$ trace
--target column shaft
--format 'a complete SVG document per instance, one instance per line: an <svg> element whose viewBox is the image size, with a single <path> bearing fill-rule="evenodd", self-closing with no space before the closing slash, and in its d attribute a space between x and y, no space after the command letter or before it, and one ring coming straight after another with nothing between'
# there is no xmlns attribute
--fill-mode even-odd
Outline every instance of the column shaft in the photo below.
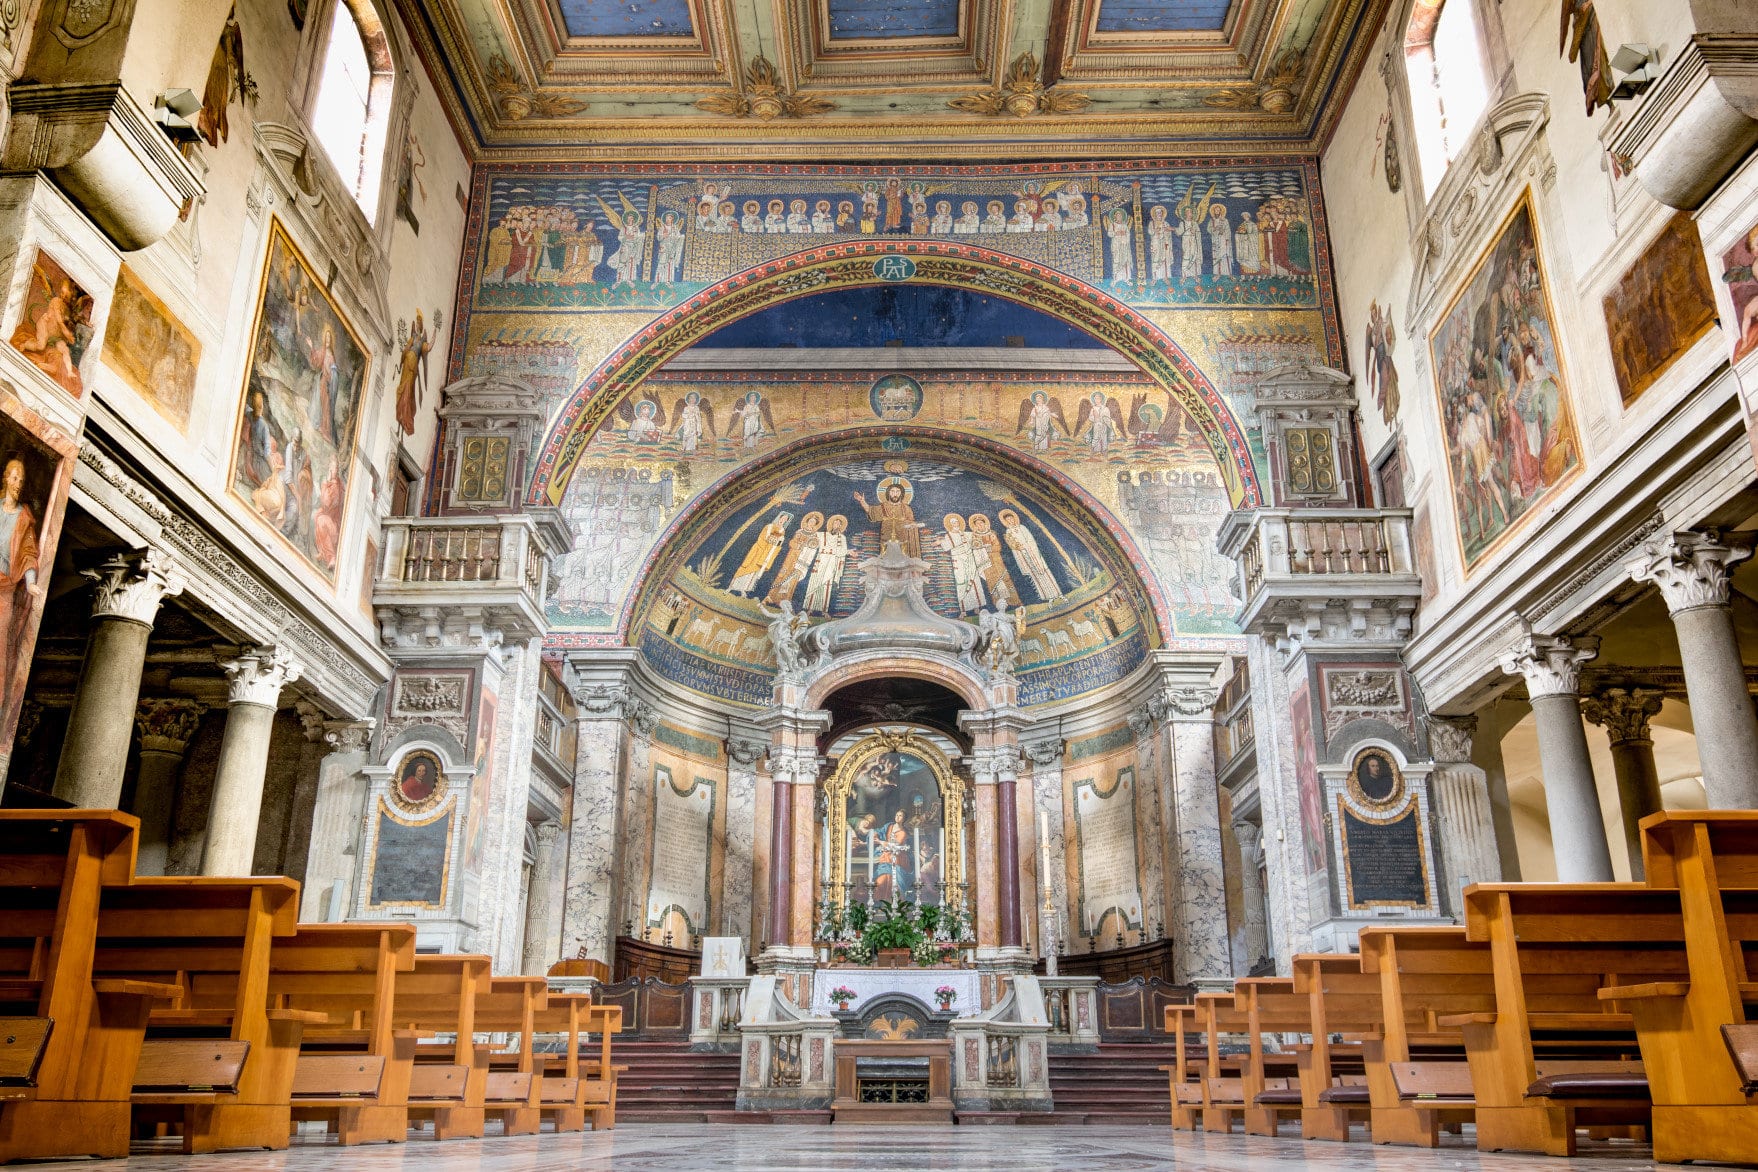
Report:
<svg viewBox="0 0 1758 1172"><path fill-rule="evenodd" d="M813 814L816 790L814 784L796 780L792 787L793 805L792 830L793 853L790 860L792 872L789 943L796 947L809 949L813 942L814 924L813 900L815 888L815 850L818 838Z"/></svg>
<svg viewBox="0 0 1758 1172"><path fill-rule="evenodd" d="M1020 871L1018 845L1018 822L1016 778L1004 773L996 785L998 904L1000 945L1005 948L1016 948L1022 946L1020 912Z"/></svg>
<svg viewBox="0 0 1758 1172"><path fill-rule="evenodd" d="M133 810L141 825L139 833L136 872L142 875L165 875L176 787L184 756L183 751L143 748L139 755Z"/></svg>
<svg viewBox="0 0 1758 1172"><path fill-rule="evenodd" d="M1558 881L1572 883L1611 881L1614 876L1578 697L1572 694L1537 695L1531 701L1537 728L1537 739Z"/></svg>
<svg viewBox="0 0 1758 1172"><path fill-rule="evenodd" d="M522 970L526 975L543 976L558 957L553 955L551 939L557 908L557 892L562 875L558 862L560 839L558 822L544 822L536 828L534 856L526 903L522 955Z"/></svg>
<svg viewBox="0 0 1758 1172"><path fill-rule="evenodd" d="M1725 606L1701 606L1673 613L1709 808L1718 809L1758 809L1758 724L1729 607Z"/></svg>
<svg viewBox="0 0 1758 1172"><path fill-rule="evenodd" d="M573 797L568 837L561 951L564 957L581 957L610 965L616 932L616 855L618 819L618 772L623 734L617 699L584 687L575 693L584 714L578 722Z"/></svg>
<svg viewBox="0 0 1758 1172"><path fill-rule="evenodd" d="M1261 869L1261 830L1252 823L1234 823L1235 837L1240 846L1242 899L1244 914L1244 954L1239 975L1249 972L1268 955L1267 923Z"/></svg>
<svg viewBox="0 0 1758 1172"><path fill-rule="evenodd" d="M265 704L239 702L229 707L214 783L200 873L205 876L249 876L252 872L265 773L275 709Z"/></svg>
<svg viewBox="0 0 1758 1172"><path fill-rule="evenodd" d="M1631 877L1632 881L1643 881L1645 874L1641 851L1639 826L1643 817L1662 809L1659 775L1654 756L1652 738L1643 737L1611 741L1610 748L1618 789Z"/></svg>
<svg viewBox="0 0 1758 1172"><path fill-rule="evenodd" d="M1232 976L1218 793L1214 759L1212 707L1217 698L1213 689L1183 689L1171 693L1174 816L1180 897L1176 910L1175 947L1177 978L1181 982L1226 980Z"/></svg>
<svg viewBox="0 0 1758 1172"><path fill-rule="evenodd" d="M112 809L118 807L133 731L133 722L151 629L151 624L118 616L95 618L71 710L54 786L55 795L78 808Z"/></svg>
<svg viewBox="0 0 1758 1172"><path fill-rule="evenodd" d="M777 774L773 779L772 822L769 867L770 882L767 943L774 945L786 945L792 942L793 802L792 786Z"/></svg>

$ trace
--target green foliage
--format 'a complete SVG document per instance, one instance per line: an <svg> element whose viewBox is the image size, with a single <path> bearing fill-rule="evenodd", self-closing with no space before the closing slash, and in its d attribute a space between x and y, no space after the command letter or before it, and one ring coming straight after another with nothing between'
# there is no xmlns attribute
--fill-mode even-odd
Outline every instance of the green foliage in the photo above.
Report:
<svg viewBox="0 0 1758 1172"><path fill-rule="evenodd" d="M955 907L933 904L921 905L909 900L891 900L866 905L855 903L840 906L826 902L821 909L819 938L832 943L835 960L860 965L871 964L880 949L908 949L915 963L924 966L951 962L956 957L967 926L963 917Z"/></svg>

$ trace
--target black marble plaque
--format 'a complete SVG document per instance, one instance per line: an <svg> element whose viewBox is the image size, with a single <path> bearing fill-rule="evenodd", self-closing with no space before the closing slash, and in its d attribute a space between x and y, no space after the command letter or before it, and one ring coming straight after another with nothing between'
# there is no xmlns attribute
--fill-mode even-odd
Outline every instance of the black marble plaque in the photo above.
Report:
<svg viewBox="0 0 1758 1172"><path fill-rule="evenodd" d="M440 904L443 900L452 811L423 825L410 825L400 822L381 809L370 902L375 905L392 904Z"/></svg>
<svg viewBox="0 0 1758 1172"><path fill-rule="evenodd" d="M1424 907L1428 905L1427 866L1416 805L1412 803L1401 816L1387 822L1370 821L1357 816L1345 806L1340 808L1350 907L1393 906Z"/></svg>

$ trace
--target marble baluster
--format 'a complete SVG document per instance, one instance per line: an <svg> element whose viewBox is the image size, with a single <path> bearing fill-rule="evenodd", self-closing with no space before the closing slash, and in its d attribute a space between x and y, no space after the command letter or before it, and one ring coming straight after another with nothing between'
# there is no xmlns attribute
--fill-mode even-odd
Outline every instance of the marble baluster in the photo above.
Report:
<svg viewBox="0 0 1758 1172"><path fill-rule="evenodd" d="M198 729L203 706L195 700L172 698L149 698L138 701L135 720L140 742L140 752L132 811L141 823L138 841L136 872L143 875L166 875L166 871L177 785L188 743Z"/></svg>
<svg viewBox="0 0 1758 1172"><path fill-rule="evenodd" d="M53 793L76 808L115 809L119 805L147 648L158 609L164 598L182 592L182 581L163 555L151 550L139 555L113 557L83 574L95 584L92 621L81 672L68 720Z"/></svg>
<svg viewBox="0 0 1758 1172"><path fill-rule="evenodd" d="M1501 661L1504 672L1524 676L1537 727L1538 746L1558 881L1575 883L1611 881L1614 875L1582 718L1578 686L1581 665L1597 655L1598 639L1528 635Z"/></svg>
<svg viewBox="0 0 1758 1172"><path fill-rule="evenodd" d="M201 874L205 876L248 876L252 873L270 739L282 687L298 679L303 669L283 647L254 647L220 664L228 678L228 712L215 777L202 855Z"/></svg>

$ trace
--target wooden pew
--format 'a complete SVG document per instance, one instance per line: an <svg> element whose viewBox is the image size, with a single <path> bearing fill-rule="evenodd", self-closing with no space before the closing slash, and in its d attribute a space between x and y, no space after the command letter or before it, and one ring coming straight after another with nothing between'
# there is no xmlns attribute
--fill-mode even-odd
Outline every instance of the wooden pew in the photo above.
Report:
<svg viewBox="0 0 1758 1172"><path fill-rule="evenodd" d="M587 1029L591 998L589 994L564 994L548 992L542 1007L534 1011L532 1025L535 1034L559 1035L563 1048L560 1052L536 1053L533 1041L533 1065L542 1071L539 1099L540 1117L550 1118L557 1133L584 1131L586 1121L585 1098L587 1087L581 1072L580 1037ZM616 1007L617 1023L620 1030L620 1007Z"/></svg>
<svg viewBox="0 0 1758 1172"><path fill-rule="evenodd" d="M100 903L104 890L129 884L133 877L139 823L131 816L110 810L6 810L0 810L0 1015L20 1020L10 1049L17 1072L0 1091L0 1161L75 1156L124 1157L129 1149L132 1081L154 999L176 995L176 988L164 983L93 977Z"/></svg>
<svg viewBox="0 0 1758 1172"><path fill-rule="evenodd" d="M1298 1048L1302 1138L1348 1141L1352 1121L1370 1122L1371 1098L1365 1079L1365 1042L1332 1042L1331 1034L1371 1036L1383 1040L1383 1009L1378 974L1364 972L1358 954L1304 954L1292 958L1294 992L1307 999L1306 1045Z"/></svg>
<svg viewBox="0 0 1758 1172"><path fill-rule="evenodd" d="M1379 981L1383 1034L1363 1042L1363 1058L1371 1106L1372 1142L1437 1147L1442 1128L1472 1121L1476 1107L1461 1027L1440 1025L1441 1019L1495 1010L1495 987L1489 948L1468 941L1464 927L1368 927L1361 930L1359 962L1364 974Z"/></svg>
<svg viewBox="0 0 1758 1172"><path fill-rule="evenodd" d="M505 1135L537 1134L541 1131L544 1088L548 1078L547 1064L539 1064L533 1047L538 1015L548 1013L547 982L543 977L491 977L488 991L478 994L474 1022L479 1032L506 1033L518 1036L512 1050L496 1051L490 1055L484 1098L485 1113L500 1118ZM578 1078L569 1089L578 1094ZM558 1070L557 1080L564 1077Z"/></svg>
<svg viewBox="0 0 1758 1172"><path fill-rule="evenodd" d="M1688 973L1677 893L1635 884L1479 884L1465 890L1468 938L1489 945L1496 995L1495 1010L1453 1015L1440 1021L1461 1026L1471 1069L1479 1150L1519 1150L1573 1156L1579 1125L1649 1124L1650 1104L1631 1015L1617 1001L1600 1001L1600 987L1677 981Z"/></svg>
<svg viewBox="0 0 1758 1172"><path fill-rule="evenodd" d="M625 1065L612 1064L612 1037L623 1029L622 1007L614 1005L590 1005L585 1011L585 1031L599 1037L599 1052L596 1058L581 1058L579 1064L581 1083L581 1100L584 1110L591 1118L594 1131L615 1129L618 1076L629 1068Z"/></svg>
<svg viewBox="0 0 1758 1172"><path fill-rule="evenodd" d="M102 900L94 971L103 976L168 982L179 989L175 999L154 1007L132 1093L135 1121L171 1124L180 1131L186 1154L243 1148L285 1149L290 1131L289 1099L304 1025L324 1022L324 1014L269 1006L270 957L277 941L294 935L300 885L284 877L244 878L144 877L125 887L106 889Z"/></svg>
<svg viewBox="0 0 1758 1172"><path fill-rule="evenodd" d="M1295 992L1292 978L1242 978L1235 983L1234 1012L1243 1018L1241 1031L1247 1036L1248 1052L1240 1072L1241 1096L1246 1106L1242 1114L1245 1133L1270 1136L1278 1135L1280 1117L1286 1114L1299 1119L1305 1109L1298 1073L1298 1054L1267 1055L1264 1034L1311 1033L1310 1000L1306 994ZM1282 1073L1271 1070L1278 1065Z"/></svg>
<svg viewBox="0 0 1758 1172"><path fill-rule="evenodd" d="M491 959L482 955L416 955L414 969L397 977L392 1017L395 1024L425 1037L440 1033L454 1034L453 1042L417 1046L408 1084L408 1111L411 1118L431 1118L436 1139L482 1138L485 1126L487 1086L491 1045L474 1041L477 999L490 990Z"/></svg>
<svg viewBox="0 0 1758 1172"><path fill-rule="evenodd" d="M370 1142L403 1142L407 1136L409 1083L419 1031L396 1028L393 1010L397 981L415 967L415 930L407 924L302 924L295 936L278 942L272 954L269 990L275 1005L325 1014L326 1025L307 1025L295 1069L290 1103L294 1120L323 1120L344 1146Z"/></svg>
<svg viewBox="0 0 1758 1172"><path fill-rule="evenodd" d="M1748 1096L1734 1048L1721 1046L1724 1034L1734 1038L1749 1035L1747 1006L1758 1001L1758 983L1752 982L1746 945L1758 939L1758 923L1753 916L1758 890L1758 811L1679 811L1652 814L1640 824L1647 885L1677 893L1689 970L1686 980L1623 985L1601 991L1601 998L1616 998L1633 1016L1653 1099L1653 1141L1656 1161L1758 1161L1758 1108Z"/></svg>
<svg viewBox="0 0 1758 1172"><path fill-rule="evenodd" d="M1282 1029L1292 995L1292 981L1285 978L1255 978L1240 982L1234 992L1199 992L1191 1005L1167 1005L1165 1021L1175 1040L1175 1065L1160 1068L1169 1075L1173 1126L1196 1128L1199 1117L1202 1130L1229 1133L1236 1113L1252 1134L1275 1134L1278 1113L1297 1113L1300 1107L1293 1055L1269 1055L1264 1052L1262 1034ZM1242 1053L1222 1053L1221 1035L1245 1035L1248 1048ZM1200 1056L1190 1054L1189 1035L1196 1034L1204 1050Z"/></svg>
<svg viewBox="0 0 1758 1172"><path fill-rule="evenodd" d="M1174 1041L1174 1064L1158 1068L1168 1075L1171 1107L1171 1127L1176 1130L1198 1130L1203 1099L1204 1063L1190 1053L1189 1036L1199 1030L1199 1008L1195 1003L1166 1005L1164 1009L1164 1028Z"/></svg>

